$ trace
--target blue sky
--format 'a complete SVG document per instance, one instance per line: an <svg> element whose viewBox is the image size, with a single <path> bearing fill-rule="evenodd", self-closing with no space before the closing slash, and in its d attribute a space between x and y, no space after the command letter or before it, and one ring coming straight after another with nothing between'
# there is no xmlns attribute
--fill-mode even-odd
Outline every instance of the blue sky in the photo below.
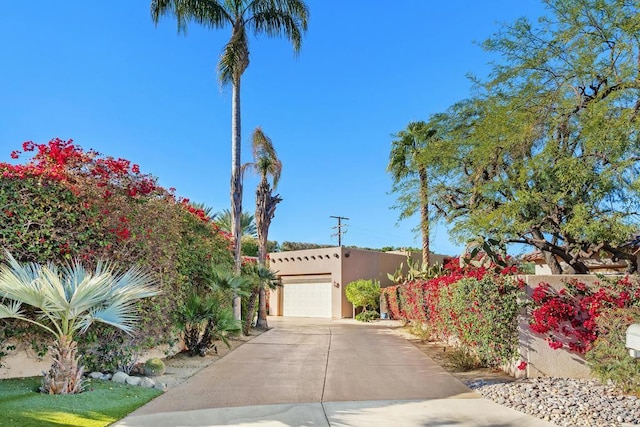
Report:
<svg viewBox="0 0 640 427"><path fill-rule="evenodd" d="M242 80L243 163L250 161L250 133L259 125L273 141L284 166L278 191L282 198L270 231L270 240L338 244L331 236L336 214L350 218L342 244L378 248L384 246L419 246L419 237L411 231L418 219L405 221L397 226L397 212L390 208L395 202L386 168L392 136L414 120L423 120L469 95L468 73L484 76L493 58L477 45L500 29L500 23L511 22L523 15L534 19L545 12L540 0L433 0L307 0L312 15L299 57L294 57L291 46L283 39L251 38L251 63ZM191 24L187 36L177 34L175 20L166 17L156 28L150 19L149 0L112 0L107 2L34 0L5 2L0 13L1 64L0 77L0 161L10 161L9 154L27 140L43 143L55 137L73 140L82 147L138 163L142 172L154 174L163 186L177 188L177 194L220 210L229 208L231 89L219 86L215 66L231 29L210 30ZM437 225L432 231L432 249L438 253L457 254L461 247L449 241L445 225ZM246 175L244 210L253 211L256 176Z"/></svg>

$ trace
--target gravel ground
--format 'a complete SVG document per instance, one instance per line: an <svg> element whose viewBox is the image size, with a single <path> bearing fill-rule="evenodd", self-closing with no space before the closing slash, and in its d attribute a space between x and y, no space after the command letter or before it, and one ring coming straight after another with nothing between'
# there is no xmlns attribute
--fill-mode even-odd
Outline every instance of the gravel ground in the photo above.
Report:
<svg viewBox="0 0 640 427"><path fill-rule="evenodd" d="M497 403L540 418L560 426L600 427L640 425L640 399L635 396L621 394L611 385L605 385L595 380L554 378L532 378L505 383L483 380L473 380L465 382L467 386L473 389L484 397Z"/></svg>

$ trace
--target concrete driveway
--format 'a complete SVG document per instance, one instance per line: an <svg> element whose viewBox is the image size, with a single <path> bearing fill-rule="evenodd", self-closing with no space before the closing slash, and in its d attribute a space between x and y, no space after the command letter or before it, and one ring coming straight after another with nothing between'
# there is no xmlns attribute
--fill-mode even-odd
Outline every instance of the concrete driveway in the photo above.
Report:
<svg viewBox="0 0 640 427"><path fill-rule="evenodd" d="M301 318L269 318L269 325L274 328L246 343L183 383L174 387L116 424L121 427L140 426L210 426L225 425L248 426L550 426L546 422L485 400L465 386L407 341L393 333L384 323L364 324L350 320L332 320Z"/></svg>

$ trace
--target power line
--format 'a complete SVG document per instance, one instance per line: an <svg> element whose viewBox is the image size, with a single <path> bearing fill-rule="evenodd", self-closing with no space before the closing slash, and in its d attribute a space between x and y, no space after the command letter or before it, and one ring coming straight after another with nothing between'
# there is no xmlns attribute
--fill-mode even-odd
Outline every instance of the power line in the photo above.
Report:
<svg viewBox="0 0 640 427"><path fill-rule="evenodd" d="M343 230L343 227L346 227L346 225L342 224L342 220L349 220L349 218L338 216L329 216L338 220L337 226L331 228L337 230L336 234L335 232L332 236L336 236L337 234L338 240L338 246L342 246L342 235L346 233L346 230Z"/></svg>

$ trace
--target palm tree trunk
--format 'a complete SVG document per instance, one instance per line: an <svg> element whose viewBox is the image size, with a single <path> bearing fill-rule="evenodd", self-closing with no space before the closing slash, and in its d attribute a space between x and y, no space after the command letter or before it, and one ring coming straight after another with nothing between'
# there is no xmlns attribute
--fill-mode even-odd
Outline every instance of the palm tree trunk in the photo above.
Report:
<svg viewBox="0 0 640 427"><path fill-rule="evenodd" d="M42 393L55 394L76 394L83 391L83 380L82 382L83 367L78 365L79 357L77 357L77 344L71 337L62 335L53 345L49 347L53 361L51 368L44 376L41 388Z"/></svg>
<svg viewBox="0 0 640 427"><path fill-rule="evenodd" d="M272 190L266 178L264 174L258 188L256 194L256 225L258 237L258 261L260 265L266 266L267 249L268 241L268 233L271 221L275 215L276 206L282 199L277 195L272 195ZM268 328L266 302L266 290L263 284L259 291L258 319L256 326L264 329Z"/></svg>
<svg viewBox="0 0 640 427"><path fill-rule="evenodd" d="M424 266L428 266L430 263L430 256L429 233L430 235L429 224L428 185L427 174L425 168L420 168L419 172L420 186L420 211L422 238L422 262Z"/></svg>
<svg viewBox="0 0 640 427"><path fill-rule="evenodd" d="M243 330L244 335L248 336L250 333L252 325L254 314L255 316L255 307L256 299L259 293L257 289L256 289L251 292L251 294L248 299L246 310L246 318L244 319Z"/></svg>
<svg viewBox="0 0 640 427"><path fill-rule="evenodd" d="M232 165L231 188L231 223L234 242L234 249L235 271L239 276L241 269L241 224L242 202L241 152L241 122L240 99L240 76L233 81L232 90ZM236 294L233 301L234 319L241 320L241 299Z"/></svg>
<svg viewBox="0 0 640 427"><path fill-rule="evenodd" d="M268 327L267 319L266 298L266 290L264 286L262 286L259 291L258 317L256 328L267 329Z"/></svg>

